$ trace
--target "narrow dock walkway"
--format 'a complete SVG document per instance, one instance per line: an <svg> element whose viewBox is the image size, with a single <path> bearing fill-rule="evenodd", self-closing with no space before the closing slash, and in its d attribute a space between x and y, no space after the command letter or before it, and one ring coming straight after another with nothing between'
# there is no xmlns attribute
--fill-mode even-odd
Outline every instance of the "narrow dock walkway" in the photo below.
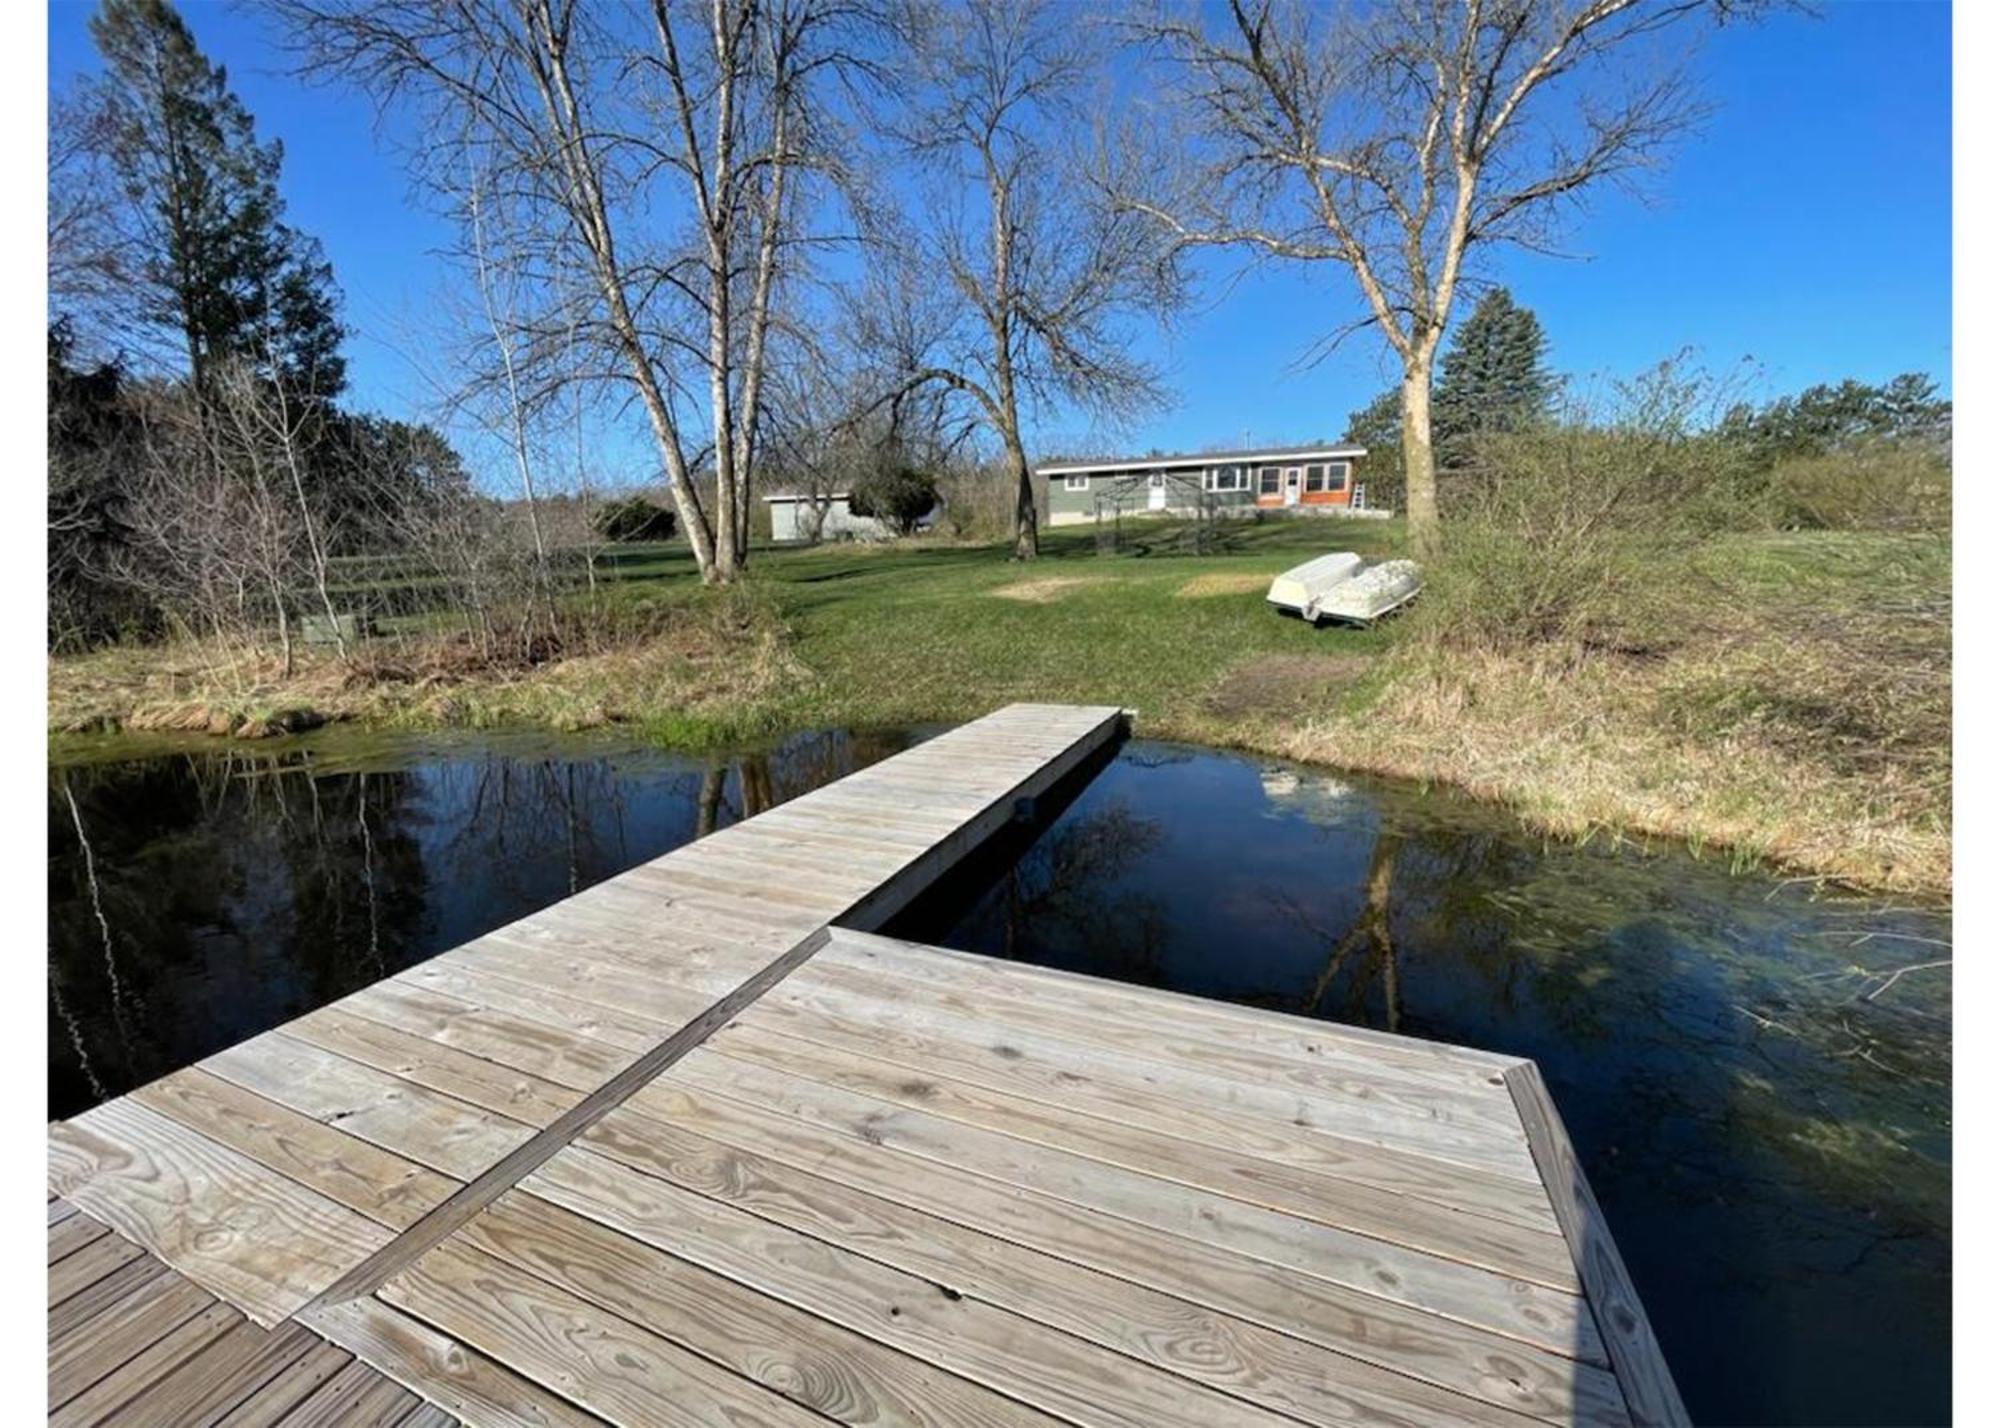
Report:
<svg viewBox="0 0 2000 1428"><path fill-rule="evenodd" d="M1521 1061L889 940L871 930L1118 735L1118 710L1018 704L707 838L50 1130L50 1191L260 1329L308 1333L465 1423L1124 1423L1625 1424L1685 1421L1669 1375L1533 1066ZM122 1371L123 1340L93 1361L107 1379ZM127 1421L119 1406L63 1421Z"/></svg>

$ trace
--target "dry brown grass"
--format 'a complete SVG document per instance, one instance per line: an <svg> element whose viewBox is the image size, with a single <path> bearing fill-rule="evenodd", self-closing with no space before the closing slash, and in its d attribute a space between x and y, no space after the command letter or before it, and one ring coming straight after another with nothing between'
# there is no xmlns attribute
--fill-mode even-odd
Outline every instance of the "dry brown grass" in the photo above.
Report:
<svg viewBox="0 0 2000 1428"><path fill-rule="evenodd" d="M1639 664L1609 658L1563 668L1505 655L1459 656L1446 668L1413 655L1365 718L1306 717L1271 733L1274 753L1385 774L1448 783L1512 806L1532 825L1565 838L1607 830L1684 840L1691 845L1758 855L1807 873L1870 888L1947 893L1952 885L1948 755L1856 757L1844 740L1810 736L1827 716L1823 705L1799 710L1799 722L1757 717L1696 727L1661 716L1691 683L1731 686L1751 672L1731 653L1710 659Z"/></svg>
<svg viewBox="0 0 2000 1428"><path fill-rule="evenodd" d="M1273 578L1268 574L1249 572L1213 572L1192 578L1179 587L1174 594L1181 598L1203 598L1267 590Z"/></svg>
<svg viewBox="0 0 2000 1428"><path fill-rule="evenodd" d="M733 730L752 726L767 710L813 683L791 652L788 630L766 610L718 604L655 613L576 655L545 647L518 659L488 658L461 635L435 635L367 643L345 660L320 649L300 652L288 677L279 658L266 650L191 644L107 651L49 662L49 727L55 732L144 731L197 732L248 738L295 732L329 720L357 720L386 725L485 727L512 723L573 730L609 723L700 725L707 721Z"/></svg>
<svg viewBox="0 0 2000 1428"><path fill-rule="evenodd" d="M1101 583L1099 579L1092 577L1059 576L1022 580L998 587L989 592L994 596L1026 603L1044 604L1063 599L1080 587Z"/></svg>

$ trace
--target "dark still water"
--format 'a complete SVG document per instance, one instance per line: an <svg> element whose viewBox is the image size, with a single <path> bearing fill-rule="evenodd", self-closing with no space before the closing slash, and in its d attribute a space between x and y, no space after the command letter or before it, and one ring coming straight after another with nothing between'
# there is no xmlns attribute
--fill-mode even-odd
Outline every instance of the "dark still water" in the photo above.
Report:
<svg viewBox="0 0 2000 1428"><path fill-rule="evenodd" d="M708 762L606 741L517 737L310 741L277 755L230 750L57 767L50 770L50 1116L70 1115L529 913L699 836L906 748L914 736L835 733L795 738L766 753Z"/></svg>
<svg viewBox="0 0 2000 1428"><path fill-rule="evenodd" d="M1461 801L1210 752L1133 742L1042 833L1021 832L885 930L945 945L1536 1058L1552 1090L1697 1423L1898 1424L1948 1421L1950 1345L1950 969L1914 970L1883 987L1896 968L1950 956L1948 914L1835 897L1679 855L1552 847Z"/></svg>
<svg viewBox="0 0 2000 1428"><path fill-rule="evenodd" d="M1923 1424L1949 1416L1950 970L1893 970L1949 956L1947 914L1836 897L1679 855L1546 846L1463 801L1240 757L1138 742L1125 745L1046 827L1019 826L887 929L899 935L1537 1058L1552 1088L1697 1422ZM916 734L802 736L766 754L703 762L616 743L554 738L308 739L280 751L230 749L57 768L50 771L50 1115L62 1116L192 1061L722 825L908 746Z"/></svg>

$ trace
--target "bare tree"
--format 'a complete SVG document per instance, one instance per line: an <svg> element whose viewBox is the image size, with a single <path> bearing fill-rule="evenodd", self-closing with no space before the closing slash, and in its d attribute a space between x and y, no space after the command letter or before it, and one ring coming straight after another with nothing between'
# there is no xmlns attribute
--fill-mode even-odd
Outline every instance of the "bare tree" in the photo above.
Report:
<svg viewBox="0 0 2000 1428"><path fill-rule="evenodd" d="M908 369L903 384L939 383L970 403L1003 452L1014 489L1015 556L1031 560L1039 551L1035 499L1023 434L1024 407L1069 403L1097 414L1122 417L1158 399L1157 375L1129 350L1128 318L1168 312L1179 299L1177 277L1162 257L1154 225L1073 183L1075 139L1103 75L1104 48L1087 16L1045 0L913 0L898 12L905 103L893 126L898 146L917 166L923 192L914 232L891 234L879 249L904 267L888 291L865 302L863 331Z"/></svg>
<svg viewBox="0 0 2000 1428"><path fill-rule="evenodd" d="M1566 215L1592 188L1650 165L1701 113L1683 68L1661 43L1670 27L1703 14L1722 17L1757 6L1758 0L1402 0L1353 10L1282 0L1228 0L1226 22L1168 15L1138 26L1179 78L1163 112L1189 121L1193 164L1127 163L1118 187L1125 208L1153 216L1182 245L1233 245L1272 259L1341 263L1353 273L1366 312L1328 337L1327 349L1353 331L1377 326L1401 364L1402 442L1411 535L1421 553L1440 546L1430 402L1435 357L1472 258L1483 248L1505 243L1548 252Z"/></svg>
<svg viewBox="0 0 2000 1428"><path fill-rule="evenodd" d="M425 136L414 156L419 175L466 217L466 174L482 183L483 245L530 302L513 315L515 380L531 404L576 384L621 384L645 412L681 523L706 581L733 580L748 552L748 502L768 341L794 250L806 244L804 180L829 166L817 142L814 101L819 75L846 62L836 40L854 14L846 0L652 0L643 8L589 6L576 0L277 0L309 73L347 78L388 104L411 100ZM706 463L717 476L712 512L703 505L695 474Z"/></svg>
<svg viewBox="0 0 2000 1428"><path fill-rule="evenodd" d="M117 326L118 299L129 289L136 256L132 239L122 221L127 208L109 153L113 121L98 90L80 83L50 100L48 130L47 271L50 308L77 320L90 337L102 336L101 328Z"/></svg>

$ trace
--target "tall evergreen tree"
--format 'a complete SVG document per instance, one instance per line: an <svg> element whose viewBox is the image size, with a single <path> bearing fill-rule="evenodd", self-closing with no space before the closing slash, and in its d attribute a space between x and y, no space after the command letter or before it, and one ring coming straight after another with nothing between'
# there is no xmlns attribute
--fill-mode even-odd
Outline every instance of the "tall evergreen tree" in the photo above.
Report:
<svg viewBox="0 0 2000 1428"><path fill-rule="evenodd" d="M1355 479L1366 486L1369 505L1379 508L1401 507L1405 499L1401 437L1402 404L1400 387L1391 387L1380 393L1364 407L1350 413L1343 441L1366 448L1366 454L1356 464Z"/></svg>
<svg viewBox="0 0 2000 1428"><path fill-rule="evenodd" d="M317 242L285 224L277 184L283 156L279 142L258 143L252 116L229 88L226 70L203 56L181 15L165 0L103 0L89 27L106 69L102 82L110 156L134 208L137 269L144 285L139 320L184 350L191 383L204 392L217 359L238 359L306 394L330 398L345 386L337 290Z"/></svg>
<svg viewBox="0 0 2000 1428"><path fill-rule="evenodd" d="M1468 458L1468 439L1481 433L1515 431L1546 417L1559 385L1546 366L1547 341L1533 311L1515 303L1505 288L1488 289L1455 333L1442 359L1442 373L1433 402L1434 427L1439 454L1445 466L1461 464Z"/></svg>

